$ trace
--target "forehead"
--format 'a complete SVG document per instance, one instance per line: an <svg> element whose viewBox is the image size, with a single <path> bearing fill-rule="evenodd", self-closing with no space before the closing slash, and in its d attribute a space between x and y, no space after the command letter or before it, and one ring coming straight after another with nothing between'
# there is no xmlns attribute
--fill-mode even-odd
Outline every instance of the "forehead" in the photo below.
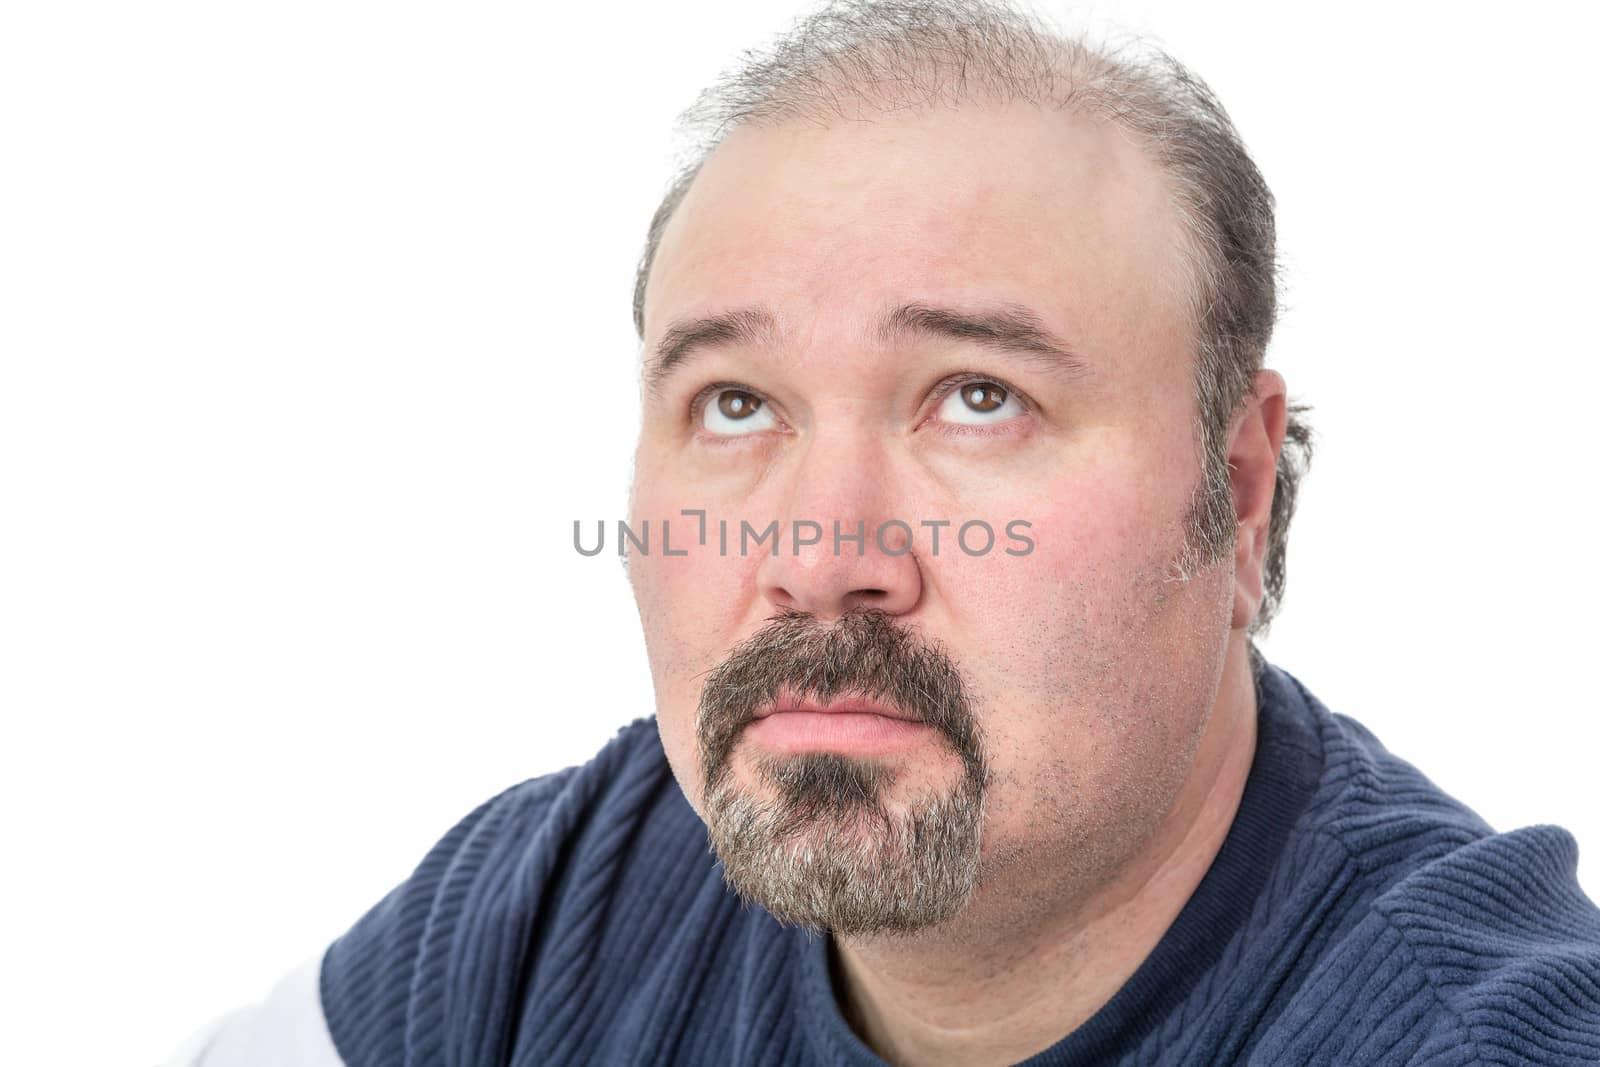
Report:
<svg viewBox="0 0 1600 1067"><path fill-rule="evenodd" d="M782 327L817 340L856 339L885 309L912 300L1021 304L1088 356L1114 364L1120 375L1153 372L1186 342L1181 224L1163 177L1143 150L1121 129L1080 115L1013 104L922 110L819 125L802 123L736 129L708 158L662 235L645 296L646 342L681 320L749 306L769 307Z"/></svg>

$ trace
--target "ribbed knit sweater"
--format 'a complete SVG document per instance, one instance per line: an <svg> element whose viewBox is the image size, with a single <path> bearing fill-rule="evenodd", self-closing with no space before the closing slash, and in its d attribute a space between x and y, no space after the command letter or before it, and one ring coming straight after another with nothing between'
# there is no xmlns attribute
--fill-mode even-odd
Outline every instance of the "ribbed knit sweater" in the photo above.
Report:
<svg viewBox="0 0 1600 1067"><path fill-rule="evenodd" d="M1577 842L1566 830L1545 824L1499 834L1347 716L1332 713L1283 669L1265 663L1257 675L1258 747L1235 819L1215 861L1168 931L1123 987L1085 1023L1024 1063L1030 1067L1117 1064L1600 1065L1600 913L1576 883ZM884 1064L851 1029L838 1007L829 967L830 937L781 924L725 887L702 822L671 775L653 716L625 726L590 762L517 785L480 807L447 833L409 877L327 950L319 989L328 1031L348 1067L693 1064Z"/></svg>

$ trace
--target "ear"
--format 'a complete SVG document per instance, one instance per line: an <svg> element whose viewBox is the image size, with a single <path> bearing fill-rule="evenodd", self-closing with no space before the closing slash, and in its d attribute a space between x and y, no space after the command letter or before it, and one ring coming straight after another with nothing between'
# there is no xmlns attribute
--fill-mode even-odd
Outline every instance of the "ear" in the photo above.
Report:
<svg viewBox="0 0 1600 1067"><path fill-rule="evenodd" d="M1263 573L1279 455L1286 430L1287 408L1285 382L1277 371L1263 370L1256 373L1252 390L1240 412L1236 414L1230 433L1227 457L1235 511L1238 524L1235 551L1235 591L1231 626L1238 631L1248 627L1259 609L1263 593Z"/></svg>

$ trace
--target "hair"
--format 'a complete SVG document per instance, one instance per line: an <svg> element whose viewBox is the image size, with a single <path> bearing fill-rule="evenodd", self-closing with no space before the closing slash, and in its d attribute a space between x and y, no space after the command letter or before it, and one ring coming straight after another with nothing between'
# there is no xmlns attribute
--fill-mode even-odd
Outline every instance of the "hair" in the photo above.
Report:
<svg viewBox="0 0 1600 1067"><path fill-rule="evenodd" d="M632 315L642 338L647 281L663 232L707 157L736 126L835 121L895 108L1021 101L1109 121L1130 132L1163 172L1181 221L1180 253L1187 283L1180 294L1194 337L1195 434L1203 472L1185 524L1195 563L1212 563L1233 548L1238 530L1225 447L1229 422L1250 395L1277 317L1277 283L1274 198L1214 91L1168 53L1147 43L1097 48L999 0L835 0L799 20L767 50L750 50L680 117L680 128L691 136L691 152L655 211L635 278ZM1264 633L1281 604L1285 582L1287 532L1313 448L1307 405L1290 403L1276 473L1263 571L1263 597L1248 633Z"/></svg>

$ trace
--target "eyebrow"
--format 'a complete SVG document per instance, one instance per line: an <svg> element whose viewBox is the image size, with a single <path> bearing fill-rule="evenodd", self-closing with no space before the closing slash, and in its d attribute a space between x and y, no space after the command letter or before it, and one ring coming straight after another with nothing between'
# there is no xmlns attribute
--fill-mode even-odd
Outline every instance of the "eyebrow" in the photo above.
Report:
<svg viewBox="0 0 1600 1067"><path fill-rule="evenodd" d="M907 334L920 334L978 343L984 347L1029 357L1043 368L1075 379L1091 374L1090 365L1046 328L1037 314L1022 304L1006 303L980 311L965 311L911 302L896 308L881 323L879 334L884 341Z"/></svg>
<svg viewBox="0 0 1600 1067"><path fill-rule="evenodd" d="M979 310L964 310L910 302L896 308L880 321L876 335L884 342L908 335L924 335L968 342L1029 358L1046 370L1074 379L1091 374L1089 365L1043 325L1040 316L1022 304L1006 303ZM646 362L643 373L645 387L655 394L674 371L688 362L702 350L732 345L770 343L777 333L775 318L763 307L750 307L712 316L685 320L672 325L656 344L653 357Z"/></svg>
<svg viewBox="0 0 1600 1067"><path fill-rule="evenodd" d="M656 344L654 357L646 362L643 373L645 386L652 393L657 393L669 375L703 349L738 344L754 344L772 339L777 327L773 316L765 308L753 307L708 317L691 319L676 323L667 330Z"/></svg>

